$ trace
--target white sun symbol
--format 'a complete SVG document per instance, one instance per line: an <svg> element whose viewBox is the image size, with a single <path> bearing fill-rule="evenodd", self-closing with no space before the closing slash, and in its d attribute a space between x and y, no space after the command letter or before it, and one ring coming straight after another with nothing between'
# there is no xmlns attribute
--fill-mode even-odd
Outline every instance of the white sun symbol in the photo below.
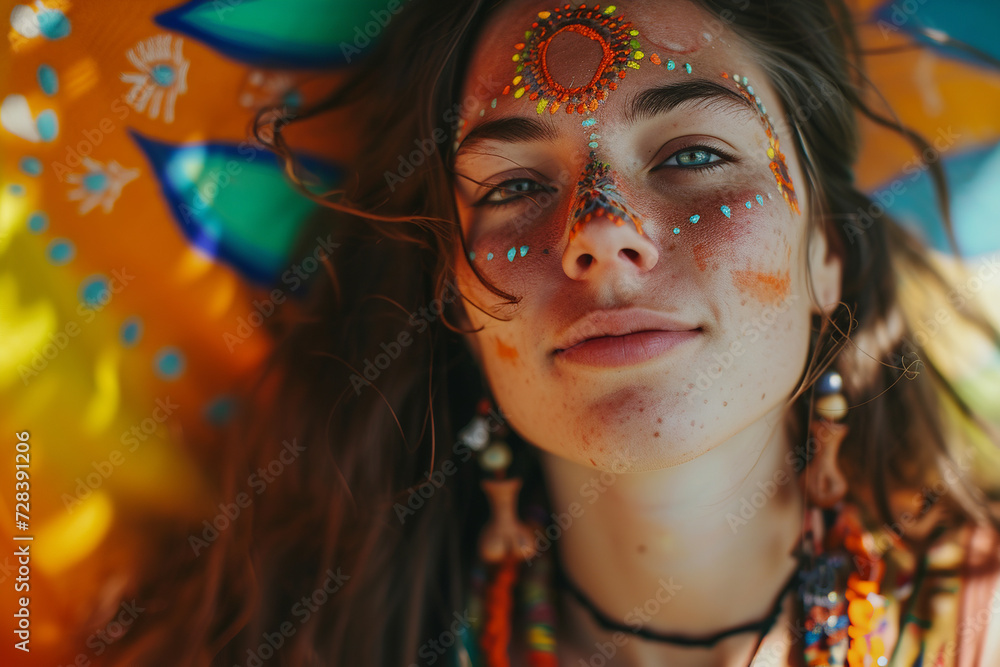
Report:
<svg viewBox="0 0 1000 667"><path fill-rule="evenodd" d="M73 201L82 200L78 212L82 215L87 213L100 204L106 214L111 211L124 186L139 176L139 169L125 169L117 162L113 160L106 165L85 156L83 163L87 173L73 173L66 176L68 182L78 186L68 193L68 198Z"/></svg>
<svg viewBox="0 0 1000 667"><path fill-rule="evenodd" d="M187 91L187 74L190 62L182 56L183 39L169 34L163 34L145 39L127 51L127 58L138 71L121 73L120 79L132 85L124 101L141 113L146 111L148 104L148 114L151 119L158 119L162 106L164 122L172 123L174 119L174 108L177 96Z"/></svg>

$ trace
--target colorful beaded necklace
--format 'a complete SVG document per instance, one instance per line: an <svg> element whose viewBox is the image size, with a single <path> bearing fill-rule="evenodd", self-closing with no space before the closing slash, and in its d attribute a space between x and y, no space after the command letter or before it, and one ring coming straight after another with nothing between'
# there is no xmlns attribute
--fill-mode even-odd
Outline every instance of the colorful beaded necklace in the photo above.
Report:
<svg viewBox="0 0 1000 667"><path fill-rule="evenodd" d="M788 590L797 589L796 634L806 667L879 667L909 665L913 667L947 667L955 664L945 649L951 635L936 637L930 654L925 634L933 626L929 618L920 618L930 608L942 606L923 595L923 584L932 577L928 574L928 553L914 568L902 568L894 572L896 584L910 591L892 653L887 653L886 639L890 601L878 592L886 569L883 558L873 556L874 537L861 527L860 514L855 506L843 503L838 511L822 513L817 509L808 516L800 553L802 566L792 578ZM555 636L556 621L553 590L560 577L554 570L552 550L540 551L529 565L511 558L492 566L477 560L473 567L468 602L471 625L460 631L452 663L456 667L510 667L513 599L518 596L524 627L527 664L533 667L558 667ZM945 594L957 597L962 578L947 567L928 595ZM546 515L540 505L529 506L529 522L534 530L542 526ZM755 654L771 628L765 618ZM817 551L832 542L843 546L825 551ZM945 625L956 619L953 614L948 614Z"/></svg>
<svg viewBox="0 0 1000 667"><path fill-rule="evenodd" d="M797 551L800 567L787 586L798 588L795 627L789 627L801 648L806 667L955 667L956 661L955 636L962 579L963 549L941 538L947 531L945 524L937 525L918 564L894 531L879 529L879 541L865 526L860 507L842 500L831 507L808 506ZM532 667L557 667L553 583L569 580L553 570L553 543L541 548L529 547L550 520L541 497L527 504L526 523L517 518L517 497L521 484L521 475L507 476L514 457L503 437L516 438L498 418L493 424L489 401L483 399L477 407L477 416L457 435L478 454L480 465L488 477L480 482L491 504L491 518L482 531L472 574L467 607L472 623L459 631L453 663L457 667L509 667L515 583L518 590L528 664ZM755 654L776 619L771 618L718 634L716 638L741 630L762 630ZM829 423L822 419L810 423L817 439ZM890 609L902 593L909 595L904 609ZM837 383L823 382L822 396L829 395ZM882 595L883 579L887 581L892 595ZM701 638L687 643L704 645L710 643ZM891 626L889 618L899 618L899 628ZM623 628L641 637L642 631ZM597 607L583 603L593 614ZM665 636L648 633L654 640Z"/></svg>

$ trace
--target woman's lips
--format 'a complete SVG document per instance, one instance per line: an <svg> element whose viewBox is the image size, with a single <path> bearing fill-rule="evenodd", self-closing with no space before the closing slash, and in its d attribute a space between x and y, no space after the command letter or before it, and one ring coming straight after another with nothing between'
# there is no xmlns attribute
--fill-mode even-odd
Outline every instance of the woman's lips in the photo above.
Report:
<svg viewBox="0 0 1000 667"><path fill-rule="evenodd" d="M702 331L696 320L672 315L653 309L638 307L627 307L614 309L596 309L588 311L563 330L553 351L555 357L564 361L594 366L608 367L633 365L645 362L665 353L676 346L696 338Z"/></svg>
<svg viewBox="0 0 1000 667"><path fill-rule="evenodd" d="M694 339L703 332L699 329L679 331L653 330L639 331L621 335L609 335L590 338L565 349L556 351L555 357L569 362L601 367L612 367L636 365L657 357L679 345Z"/></svg>

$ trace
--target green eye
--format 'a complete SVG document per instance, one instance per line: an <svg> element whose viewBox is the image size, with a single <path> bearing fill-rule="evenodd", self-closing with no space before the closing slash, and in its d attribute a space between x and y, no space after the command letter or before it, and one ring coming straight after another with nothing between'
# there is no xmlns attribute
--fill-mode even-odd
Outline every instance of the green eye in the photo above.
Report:
<svg viewBox="0 0 1000 667"><path fill-rule="evenodd" d="M674 154L662 162L660 166L687 168L695 169L713 166L722 166L718 163L729 161L729 157L724 155L718 150L700 146L696 146L683 149Z"/></svg>
<svg viewBox="0 0 1000 667"><path fill-rule="evenodd" d="M683 151L677 155L678 163L682 165L702 165L711 162L713 156L708 151L702 150Z"/></svg>

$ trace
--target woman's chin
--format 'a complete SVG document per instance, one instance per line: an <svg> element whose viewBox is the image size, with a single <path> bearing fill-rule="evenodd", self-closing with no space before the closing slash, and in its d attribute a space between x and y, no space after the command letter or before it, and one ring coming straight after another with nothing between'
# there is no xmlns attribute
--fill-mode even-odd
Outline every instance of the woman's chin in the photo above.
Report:
<svg viewBox="0 0 1000 667"><path fill-rule="evenodd" d="M711 432L702 426L705 421L692 419L690 413L684 414L679 410L672 414L650 409L625 415L612 412L604 408L576 414L563 418L549 417L551 424L572 424L572 426L539 435L537 445L548 452L574 461L584 466L615 473L643 472L667 468L685 463L712 449L714 440Z"/></svg>

